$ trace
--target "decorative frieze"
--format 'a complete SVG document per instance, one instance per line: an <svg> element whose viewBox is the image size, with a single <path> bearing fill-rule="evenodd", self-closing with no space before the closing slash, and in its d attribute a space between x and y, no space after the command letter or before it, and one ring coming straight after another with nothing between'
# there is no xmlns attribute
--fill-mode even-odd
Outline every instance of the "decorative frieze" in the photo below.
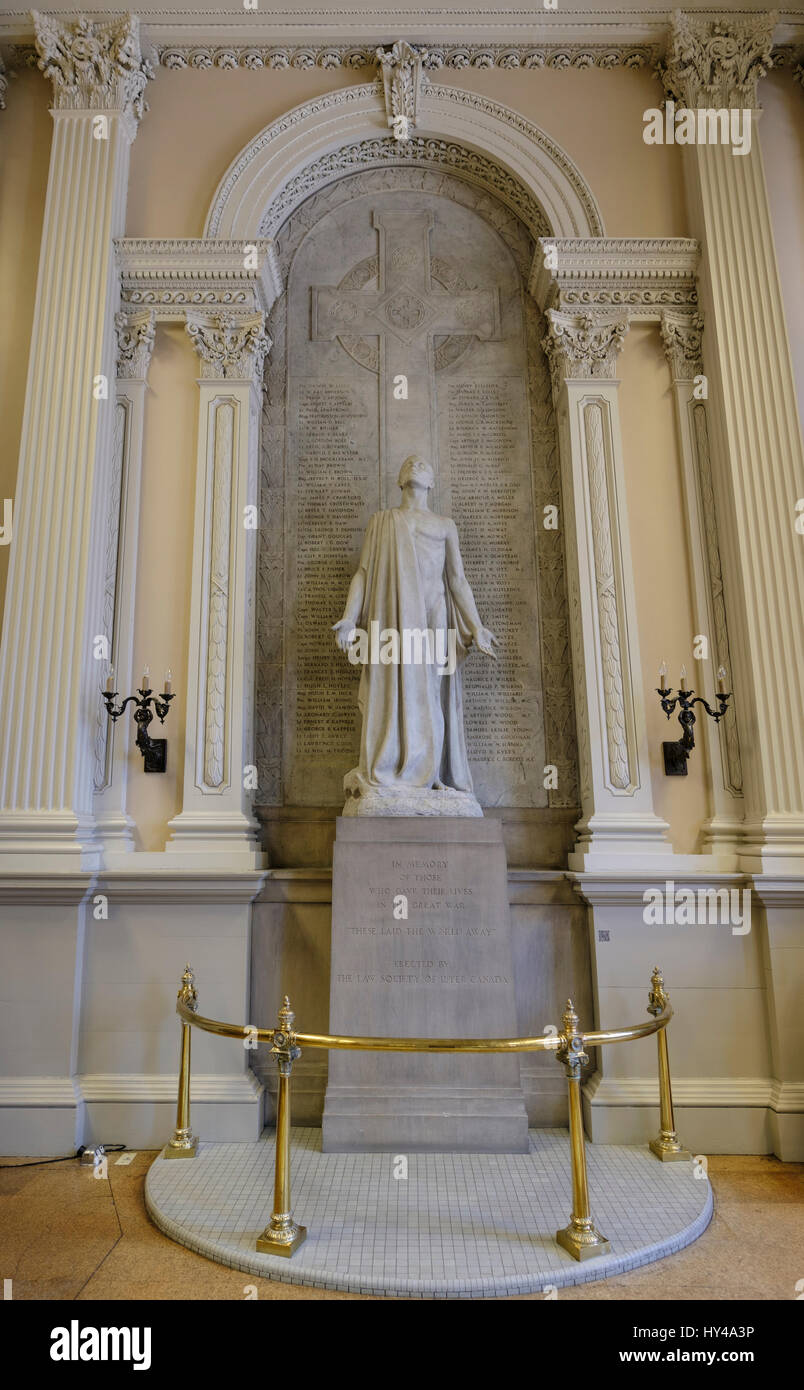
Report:
<svg viewBox="0 0 804 1390"><path fill-rule="evenodd" d="M542 344L549 361L555 391L563 380L583 378L613 378L615 361L623 345L629 326L628 318L623 315L615 317L599 314L569 315L550 309L547 315L549 330Z"/></svg>
<svg viewBox="0 0 804 1390"><path fill-rule="evenodd" d="M534 44L428 44L422 55L422 68L425 73L490 69L538 71L596 70L646 70L660 75L668 44L666 39L657 37L654 41L628 43L574 42ZM376 44L321 43L314 45L238 43L234 42L216 44L157 43L150 54L154 64L173 71L191 70L332 70L343 69L355 71L374 67L378 61ZM792 42L772 46L770 67L787 69L801 82L801 44ZM31 44L8 44L6 50L9 70L37 66L38 54Z"/></svg>
<svg viewBox="0 0 804 1390"><path fill-rule="evenodd" d="M777 19L775 12L744 18L730 17L708 21L677 9L672 16L667 53L659 69L667 94L690 108L754 108L757 104L757 83L773 65L772 38Z"/></svg>
<svg viewBox="0 0 804 1390"><path fill-rule="evenodd" d="M210 315L187 313L186 329L201 360L201 375L204 380L260 379L265 355L270 347L270 341L264 332L265 316L261 313L243 317L233 313Z"/></svg>
<svg viewBox="0 0 804 1390"><path fill-rule="evenodd" d="M660 55L661 45L657 43L623 45L577 43L530 45L499 44L429 45L422 55L422 67L427 71L501 68L511 70L614 68L640 69L653 67ZM156 47L159 63L168 69L260 69L358 69L373 66L378 60L376 48L372 45L330 44L315 46L233 44L216 46L167 44Z"/></svg>
<svg viewBox="0 0 804 1390"><path fill-rule="evenodd" d="M57 109L95 110L117 110L140 120L146 109L144 94L147 82L153 75L153 67L141 55L138 18L131 15L96 24L82 16L73 23L65 23L53 16L32 11L39 68L53 83L55 105Z"/></svg>
<svg viewBox="0 0 804 1390"><path fill-rule="evenodd" d="M155 340L155 317L153 311L146 310L141 312L129 314L119 311L115 317L118 347L117 370L118 379L146 379Z"/></svg>

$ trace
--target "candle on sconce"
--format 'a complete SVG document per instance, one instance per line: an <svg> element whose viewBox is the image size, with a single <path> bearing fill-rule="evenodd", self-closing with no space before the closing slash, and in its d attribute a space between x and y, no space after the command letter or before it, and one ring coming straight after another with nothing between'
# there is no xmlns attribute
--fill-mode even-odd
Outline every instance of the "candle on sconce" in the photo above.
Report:
<svg viewBox="0 0 804 1390"><path fill-rule="evenodd" d="M667 663L662 659L659 670L659 682L661 690L667 689L666 681L667 673Z"/></svg>
<svg viewBox="0 0 804 1390"><path fill-rule="evenodd" d="M111 664L107 676L105 690L110 693L114 693L114 668Z"/></svg>
<svg viewBox="0 0 804 1390"><path fill-rule="evenodd" d="M680 691L686 691L687 688L686 683L687 670L685 665L682 665L680 675Z"/></svg>
<svg viewBox="0 0 804 1390"><path fill-rule="evenodd" d="M170 668L166 670L163 693L168 694L172 694L172 672Z"/></svg>
<svg viewBox="0 0 804 1390"><path fill-rule="evenodd" d="M720 695L726 693L726 669L721 665L718 670L718 675L717 690Z"/></svg>
<svg viewBox="0 0 804 1390"><path fill-rule="evenodd" d="M151 690L150 677L150 668L148 664L143 669L142 684L141 688L144 690Z"/></svg>

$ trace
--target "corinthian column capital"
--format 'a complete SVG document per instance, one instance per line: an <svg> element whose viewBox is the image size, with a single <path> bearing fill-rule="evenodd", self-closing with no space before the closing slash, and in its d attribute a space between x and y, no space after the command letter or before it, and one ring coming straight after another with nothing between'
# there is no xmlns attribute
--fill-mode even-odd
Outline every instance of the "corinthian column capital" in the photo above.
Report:
<svg viewBox="0 0 804 1390"><path fill-rule="evenodd" d="M682 381L691 380L703 371L702 360L702 339L704 323L702 316L698 312L678 313L671 311L664 311L660 324L660 332L665 352L674 380Z"/></svg>
<svg viewBox="0 0 804 1390"><path fill-rule="evenodd" d="M146 109L144 93L147 82L153 75L153 66L141 55L138 17L129 15L97 24L81 16L74 23L65 23L54 16L32 11L39 68L53 83L55 108L65 110L118 110L138 122Z"/></svg>
<svg viewBox="0 0 804 1390"><path fill-rule="evenodd" d="M772 12L739 19L730 17L707 21L676 9L672 16L669 43L661 74L668 95L691 109L706 108L755 108L757 104L757 84L772 65L771 52L773 32L777 21L776 13Z"/></svg>
<svg viewBox="0 0 804 1390"><path fill-rule="evenodd" d="M155 340L155 315L152 309L136 313L119 312L115 316L115 326L118 346L117 369L118 378L143 379L147 377Z"/></svg>
<svg viewBox="0 0 804 1390"><path fill-rule="evenodd" d="M261 312L244 316L234 313L215 314L187 313L186 329L201 360L201 375L203 379L260 379L264 358L271 344L264 330L265 315Z"/></svg>
<svg viewBox="0 0 804 1390"><path fill-rule="evenodd" d="M563 380L583 378L613 378L616 360L623 345L629 326L626 315L585 314L573 315L550 309L547 314L548 332L542 344L550 365L554 388L558 387Z"/></svg>

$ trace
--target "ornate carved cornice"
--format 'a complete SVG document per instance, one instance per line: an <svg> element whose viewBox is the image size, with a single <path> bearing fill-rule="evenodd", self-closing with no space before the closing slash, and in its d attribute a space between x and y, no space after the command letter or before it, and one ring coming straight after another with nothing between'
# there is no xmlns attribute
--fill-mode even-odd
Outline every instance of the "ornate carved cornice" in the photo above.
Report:
<svg viewBox="0 0 804 1390"><path fill-rule="evenodd" d="M128 313L151 308L157 320L183 319L187 309L215 311L267 312L282 288L273 242L264 238L247 243L213 239L119 239L115 245L121 280L121 308Z"/></svg>
<svg viewBox="0 0 804 1390"><path fill-rule="evenodd" d="M128 314L119 311L115 316L118 347L117 372L118 378L133 379L143 379L147 377L155 339L155 316L152 310L146 310L138 313Z"/></svg>
<svg viewBox="0 0 804 1390"><path fill-rule="evenodd" d="M704 322L699 312L680 314L671 311L663 313L660 324L660 331L667 358L674 381L687 381L692 380L703 371L702 356L702 338Z"/></svg>
<svg viewBox="0 0 804 1390"><path fill-rule="evenodd" d="M574 40L561 43L521 44L428 44L421 57L424 73L500 68L506 70L612 70L620 68L660 72L668 41L659 37L655 41L602 43ZM378 60L376 44L319 43L312 45L231 42L217 44L156 42L150 54L154 63L170 70L259 70L364 69L374 67ZM37 65L38 55L34 46L20 42L6 44L7 65L11 71ZM772 50L772 67L790 68L794 76L801 63L801 45L794 42L775 45Z"/></svg>
<svg viewBox="0 0 804 1390"><path fill-rule="evenodd" d="M589 313L573 315L550 309L547 314L548 332L541 343L550 364L554 390L558 390L562 382L569 379L602 378L611 380L614 376L615 362L623 345L629 326L628 317Z"/></svg>
<svg viewBox="0 0 804 1390"><path fill-rule="evenodd" d="M775 12L740 19L728 17L711 22L677 10L673 13L666 57L660 66L660 74L668 95L690 108L754 108L757 104L757 84L773 64L772 53L772 35L778 19Z"/></svg>
<svg viewBox="0 0 804 1390"><path fill-rule="evenodd" d="M141 56L138 19L131 15L101 23L94 23L83 17L72 23L63 23L55 17L32 11L38 58L37 65L53 83L55 105L57 109L119 110L139 121L146 110L144 93L147 82L153 75L153 67Z"/></svg>
<svg viewBox="0 0 804 1390"><path fill-rule="evenodd" d="M261 379L264 356L270 348L270 340L264 332L265 318L263 312L246 316L234 312L214 314L194 313L187 313L186 329L201 360L201 376L205 379L223 380L234 379Z"/></svg>
<svg viewBox="0 0 804 1390"><path fill-rule="evenodd" d="M567 313L625 310L629 318L659 320L666 309L693 310L697 305L696 275L699 253L697 241L683 238L559 238L542 237L535 253L529 288L543 312L551 308Z"/></svg>

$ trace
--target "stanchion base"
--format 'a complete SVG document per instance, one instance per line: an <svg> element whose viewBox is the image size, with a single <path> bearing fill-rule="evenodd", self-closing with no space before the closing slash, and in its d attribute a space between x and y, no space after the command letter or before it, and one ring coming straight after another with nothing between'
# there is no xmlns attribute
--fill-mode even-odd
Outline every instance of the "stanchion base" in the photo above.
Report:
<svg viewBox="0 0 804 1390"><path fill-rule="evenodd" d="M556 1232L556 1243L567 1251L575 1259L580 1262L611 1253L611 1243L592 1225L584 1229L577 1229L571 1224L567 1227Z"/></svg>
<svg viewBox="0 0 804 1390"><path fill-rule="evenodd" d="M676 1143L670 1143L659 1139L650 1142L649 1147L652 1153L663 1162L690 1161L692 1154Z"/></svg>
<svg viewBox="0 0 804 1390"><path fill-rule="evenodd" d="M197 1156L198 1140L194 1138L187 1143L180 1146L171 1146L171 1143L166 1144L159 1157L168 1159L187 1158L194 1158Z"/></svg>
<svg viewBox="0 0 804 1390"><path fill-rule="evenodd" d="M270 1226L259 1236L256 1242L256 1248L258 1252L290 1257L306 1239L307 1231L305 1227L294 1224L288 1232L278 1233L271 1230Z"/></svg>

